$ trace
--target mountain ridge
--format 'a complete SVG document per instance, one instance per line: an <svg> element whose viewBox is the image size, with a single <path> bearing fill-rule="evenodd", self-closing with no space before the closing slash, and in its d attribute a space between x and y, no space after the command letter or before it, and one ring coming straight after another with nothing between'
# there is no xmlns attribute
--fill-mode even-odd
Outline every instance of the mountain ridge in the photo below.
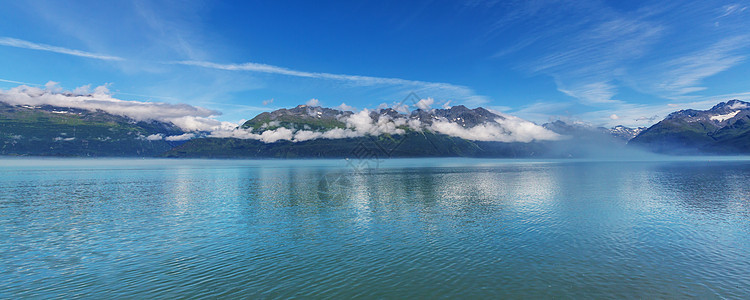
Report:
<svg viewBox="0 0 750 300"><path fill-rule="evenodd" d="M628 144L659 153L674 154L699 154L703 153L714 154L750 153L750 103L734 99L726 102L722 102L707 110L699 110L689 109L677 111L670 114L663 120L653 125L631 140Z"/></svg>
<svg viewBox="0 0 750 300"><path fill-rule="evenodd" d="M156 121L137 121L126 117L114 115L100 111L94 111L45 105L38 106L22 105L18 106L0 102L0 155L84 156L156 156L169 150L180 143L163 140L165 137L182 135L186 133L173 124Z"/></svg>
<svg viewBox="0 0 750 300"><path fill-rule="evenodd" d="M317 106L302 105L261 113L221 135L208 131L185 130L170 122L149 120L138 120L101 111L45 105L14 105L0 102L0 155L109 156L226 157L341 157L359 145L370 145L374 149L385 150L380 155L399 157L440 156L512 157L578 157L595 154L593 150L616 151L625 146L667 154L747 153L750 148L750 103L738 100L718 103L708 110L687 109L673 112L663 120L648 128L631 128L619 125L611 128L598 127L578 122L553 121L540 125L509 115L479 107L471 109L461 105L439 109L421 109L400 112L392 108L385 108L355 112Z"/></svg>

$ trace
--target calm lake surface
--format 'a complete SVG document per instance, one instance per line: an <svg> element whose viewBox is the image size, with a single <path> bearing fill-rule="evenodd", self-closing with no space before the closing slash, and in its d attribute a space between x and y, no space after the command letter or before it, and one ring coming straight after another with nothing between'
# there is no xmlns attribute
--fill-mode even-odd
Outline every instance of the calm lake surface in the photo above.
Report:
<svg viewBox="0 0 750 300"><path fill-rule="evenodd" d="M358 162L339 160L234 161L230 160L0 159L0 298L85 298L266 297L399 297L403 298L484 297L645 297L750 298L750 159L710 157L648 162L483 160L475 159L401 159L370 162L367 170Z"/></svg>

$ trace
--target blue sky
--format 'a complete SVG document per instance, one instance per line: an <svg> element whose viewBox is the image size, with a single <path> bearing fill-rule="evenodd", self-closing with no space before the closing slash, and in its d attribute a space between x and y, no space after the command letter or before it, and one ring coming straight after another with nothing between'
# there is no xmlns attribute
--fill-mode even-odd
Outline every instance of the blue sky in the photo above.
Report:
<svg viewBox="0 0 750 300"><path fill-rule="evenodd" d="M750 100L750 1L462 1L392 1L352 2L298 1L239 2L189 1L0 1L0 89L8 89L21 83L43 85L51 80L70 90L80 86L108 84L118 99L191 104L223 112L217 119L231 121L251 118L259 112L301 104L316 98L323 106L334 107L343 103L359 109L398 103L412 91L424 98L435 98L435 107L459 104L488 107L541 123L552 119L579 120L598 125L648 126L672 111L684 108L704 109L728 99Z"/></svg>

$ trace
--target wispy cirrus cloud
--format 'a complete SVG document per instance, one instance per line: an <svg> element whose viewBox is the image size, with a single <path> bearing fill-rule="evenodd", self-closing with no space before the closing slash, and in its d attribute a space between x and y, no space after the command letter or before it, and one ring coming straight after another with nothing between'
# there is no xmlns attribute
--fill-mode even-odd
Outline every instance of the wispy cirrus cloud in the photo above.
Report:
<svg viewBox="0 0 750 300"><path fill-rule="evenodd" d="M582 1L579 7L567 7L566 4L549 0L526 4L528 13L503 23L505 30L520 28L518 43L500 51L492 58L519 57L519 68L533 75L546 75L553 78L558 91L577 100L575 116L589 118L600 123L627 122L631 125L642 125L656 121L653 111L659 111L662 118L677 106L667 106L676 102L681 109L690 104L707 105L714 100L698 103L700 99L706 99L706 92L712 86L705 80L747 62L747 50L750 46L745 23L739 17L750 11L745 4L737 3L721 6L709 2L645 4L636 10L624 10L598 2ZM520 26L558 18L554 12L562 7L578 17L572 22L563 22L561 26ZM537 120L553 112L537 111L538 107L527 107L517 110L524 114L535 116ZM535 42L538 36L544 36L544 43ZM651 105L643 105L648 101L663 102ZM539 103L556 103L549 99ZM721 25L716 19L722 19Z"/></svg>
<svg viewBox="0 0 750 300"><path fill-rule="evenodd" d="M305 78L342 81L361 86L389 85L394 86L407 86L433 93L445 94L448 97L458 98L468 104L478 105L489 102L489 99L481 95L477 95L471 88L464 86L447 83L433 82L395 78L354 75L302 71L278 66L251 62L238 64L223 64L214 62L185 60L186 61L179 61L167 62L173 64L199 67L231 71L245 71L289 76Z"/></svg>
<svg viewBox="0 0 750 300"><path fill-rule="evenodd" d="M568 113L576 110L576 104L568 102L536 102L511 113L527 119L541 123L559 119L570 121L579 121L589 123L596 126L612 127L618 125L633 127L648 127L666 118L669 114L679 110L690 109L706 110L719 103L735 99L746 101L750 101L750 92L737 93L695 97L694 98L658 103L637 103L617 102L600 109L587 110L582 112Z"/></svg>
<svg viewBox="0 0 750 300"><path fill-rule="evenodd" d="M5 46L28 49L52 52L94 59L114 61L121 61L125 59L120 57L101 54L94 53L78 50L38 43L7 37L0 37L0 45Z"/></svg>
<svg viewBox="0 0 750 300"><path fill-rule="evenodd" d="M649 70L648 74L656 74L656 79L652 76L645 75L641 78L647 78L649 82L657 82L652 88L668 97L676 97L695 92L705 90L707 87L700 86L702 81L706 78L717 74L743 62L747 57L739 52L747 48L750 41L750 36L745 35L726 38L714 44L689 54L668 61L657 65Z"/></svg>
<svg viewBox="0 0 750 300"><path fill-rule="evenodd" d="M606 80L605 81L591 82L575 83L570 86L568 86L557 79L557 86L559 91L567 95L578 99L587 104L609 104L622 102L619 100L614 100L613 98L616 93L617 87Z"/></svg>
<svg viewBox="0 0 750 300"><path fill-rule="evenodd" d="M662 120L672 113L681 110L689 109L706 110L721 102L725 102L733 99L737 99L747 101L750 96L750 93L736 93L734 94L719 95L704 97L697 97L688 101L657 103L644 104L628 103L624 103L610 107L605 109L592 111L581 114L578 117L595 125L608 126L622 125L632 127L650 126ZM617 119L610 118L611 115L618 115Z"/></svg>
<svg viewBox="0 0 750 300"><path fill-rule="evenodd" d="M636 58L644 54L649 46L660 36L664 28L658 24L634 17L620 17L593 25L581 33L557 46L555 51L544 56L531 65L531 71L538 72L565 73L571 76L592 76L601 75L602 71L612 71L611 67L630 59Z"/></svg>
<svg viewBox="0 0 750 300"><path fill-rule="evenodd" d="M43 85L37 84L29 83L18 81L4 79L0 79L0 82L10 83L14 84L18 84L30 86L41 86Z"/></svg>
<svg viewBox="0 0 750 300"><path fill-rule="evenodd" d="M415 85L428 87L432 87L449 90L461 90L468 89L467 87L444 83L440 83L392 78L338 74L318 72L299 71L283 67L251 62L239 64L223 64L201 61L178 61L170 63L233 71L247 71L274 74L291 76L309 78L328 79L346 81L352 82L356 84L368 86L371 85Z"/></svg>
<svg viewBox="0 0 750 300"><path fill-rule="evenodd" d="M628 63L643 56L646 52L663 34L664 28L658 24L637 18L627 17L621 17L605 21L592 26L564 43L557 49L541 57L527 67L533 73L550 75L554 78L559 91L590 105L608 104L618 101L612 98L617 94L617 86L611 82L619 77Z"/></svg>
<svg viewBox="0 0 750 300"><path fill-rule="evenodd" d="M718 17L721 18L735 14L742 13L748 10L748 7L740 4L734 3L736 4L731 4L723 6L722 9L722 14Z"/></svg>

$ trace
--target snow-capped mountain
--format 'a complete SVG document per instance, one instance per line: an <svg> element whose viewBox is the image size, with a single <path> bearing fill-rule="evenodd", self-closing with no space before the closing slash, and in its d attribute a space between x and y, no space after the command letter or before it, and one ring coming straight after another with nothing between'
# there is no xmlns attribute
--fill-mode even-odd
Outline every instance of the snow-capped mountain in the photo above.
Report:
<svg viewBox="0 0 750 300"><path fill-rule="evenodd" d="M731 124L738 120L745 118L750 114L750 103L738 100L730 100L730 101L720 103L708 110L703 110L705 111L691 109L678 111L667 116L666 120L678 120L690 123L701 123L705 125L709 125L709 128L721 128Z"/></svg>
<svg viewBox="0 0 750 300"><path fill-rule="evenodd" d="M526 142L556 140L563 137L534 123L516 117L480 108L470 109L464 106L456 106L446 109L432 109L428 110L418 109L409 113L402 113L390 108L352 112L314 106L301 105L291 109L282 109L271 112L264 112L243 124L240 129L248 132L234 132L232 137L256 139L266 142L285 140L296 142L319 138L329 139L387 135L402 135L408 132L432 132L475 141Z"/></svg>
<svg viewBox="0 0 750 300"><path fill-rule="evenodd" d="M647 128L644 127L636 128L632 128L620 125L611 128L597 127L591 125L587 123L579 122L566 122L559 120L552 122L543 124L544 127L559 134L574 137L596 138L609 137L613 137L620 141L626 142L630 140Z"/></svg>
<svg viewBox="0 0 750 300"><path fill-rule="evenodd" d="M609 129L608 130L609 134L627 141L629 141L648 128L645 127L632 128L620 125L618 125Z"/></svg>
<svg viewBox="0 0 750 300"><path fill-rule="evenodd" d="M631 141L631 144L640 146L657 152L668 153L684 153L688 154L700 152L721 153L750 153L750 103L738 100L733 100L720 103L708 110L682 110L671 114L663 120L644 131Z"/></svg>

